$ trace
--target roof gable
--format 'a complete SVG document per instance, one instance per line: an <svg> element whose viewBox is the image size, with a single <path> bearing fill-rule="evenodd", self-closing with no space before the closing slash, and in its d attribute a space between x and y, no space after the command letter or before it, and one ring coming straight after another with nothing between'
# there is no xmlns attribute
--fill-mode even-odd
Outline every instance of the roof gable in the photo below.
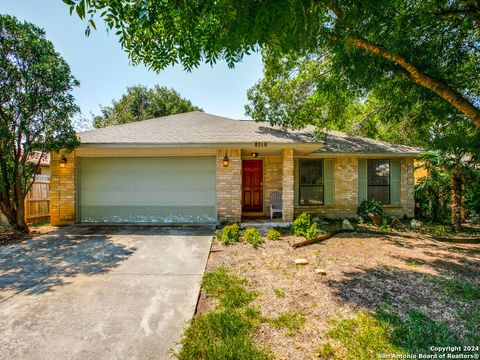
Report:
<svg viewBox="0 0 480 360"><path fill-rule="evenodd" d="M268 122L257 122L249 120L235 120L198 111L189 112L120 125L86 131L79 134L82 144L97 145L113 144L118 146L139 145L145 144L162 146L169 145L173 147L185 145L228 144L251 144L255 142L266 142L276 144L318 144L323 147L316 153L376 153L415 154L420 153L418 149L402 145L396 145L381 141L347 134L336 131L326 131L326 139L318 139L313 136L313 127L308 127L302 130L287 131L277 127L272 127Z"/></svg>

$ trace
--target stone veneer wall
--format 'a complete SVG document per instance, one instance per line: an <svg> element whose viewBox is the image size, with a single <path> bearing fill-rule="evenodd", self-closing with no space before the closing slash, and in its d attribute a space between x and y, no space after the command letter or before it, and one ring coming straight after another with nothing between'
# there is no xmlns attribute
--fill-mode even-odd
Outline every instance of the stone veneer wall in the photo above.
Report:
<svg viewBox="0 0 480 360"><path fill-rule="evenodd" d="M242 170L241 149L221 149L217 150L216 169L216 191L217 221L239 222L241 220L242 206L241 198L242 194L241 188L242 184ZM229 159L229 166L227 167L223 166L223 159L226 154Z"/></svg>
<svg viewBox="0 0 480 360"><path fill-rule="evenodd" d="M51 162L50 167L51 171L50 180L50 220L52 225L65 225L75 223L76 219L76 183L75 152L68 153L64 152L60 153L51 152ZM61 153L65 156L67 160L65 167L60 167Z"/></svg>

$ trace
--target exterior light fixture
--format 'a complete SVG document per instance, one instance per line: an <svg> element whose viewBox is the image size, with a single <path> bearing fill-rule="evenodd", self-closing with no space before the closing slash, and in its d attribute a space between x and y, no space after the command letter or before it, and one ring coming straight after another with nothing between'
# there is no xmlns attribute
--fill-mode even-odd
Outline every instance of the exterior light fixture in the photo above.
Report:
<svg viewBox="0 0 480 360"><path fill-rule="evenodd" d="M229 165L229 159L227 155L225 155L223 159L223 165L224 167L228 167Z"/></svg>
<svg viewBox="0 0 480 360"><path fill-rule="evenodd" d="M252 153L251 154L252 158L257 158L258 157L258 153L254 152Z"/></svg>
<svg viewBox="0 0 480 360"><path fill-rule="evenodd" d="M62 156L59 162L59 166L62 168L65 168L66 166L67 160L65 156Z"/></svg>

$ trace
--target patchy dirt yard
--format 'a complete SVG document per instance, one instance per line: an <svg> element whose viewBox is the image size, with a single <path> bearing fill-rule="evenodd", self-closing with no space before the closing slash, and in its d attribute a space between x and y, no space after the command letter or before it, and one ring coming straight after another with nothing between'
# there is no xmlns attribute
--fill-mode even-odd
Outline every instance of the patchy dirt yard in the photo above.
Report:
<svg viewBox="0 0 480 360"><path fill-rule="evenodd" d="M301 240L293 237L284 237L277 241L267 241L256 249L245 243L225 246L215 240L208 263L207 272L223 265L248 281L248 287L260 293L252 304L259 308L263 316L274 317L286 312L304 313L306 322L298 331L287 334L285 329L277 329L264 321L255 331L254 338L259 345L271 350L276 359L313 359L318 348L328 340L327 333L331 323L328 319L340 319L352 316L360 310L375 310L385 304L390 305L400 316L412 309L419 310L435 321L444 322L461 337L478 328L478 303L474 295L475 301L467 301L471 290L480 289L480 244L459 244L440 242L410 233L414 237L386 236L363 236L342 234L320 243L294 250L290 245ZM202 293L198 313L204 313L213 307L215 300ZM308 259L308 265L296 266L294 260L299 258ZM318 274L314 269L324 269L327 275ZM465 291L458 295L455 291Z"/></svg>
<svg viewBox="0 0 480 360"><path fill-rule="evenodd" d="M7 226L3 225L0 226L0 246L10 245L13 244L31 239L57 229L58 228L49 224L41 224L36 226L31 226L30 233L24 233L13 230Z"/></svg>

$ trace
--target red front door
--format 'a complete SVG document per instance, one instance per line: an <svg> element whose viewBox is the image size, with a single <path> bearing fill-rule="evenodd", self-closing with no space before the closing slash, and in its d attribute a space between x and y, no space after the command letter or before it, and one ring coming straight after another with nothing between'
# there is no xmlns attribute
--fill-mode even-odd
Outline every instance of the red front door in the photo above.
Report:
<svg viewBox="0 0 480 360"><path fill-rule="evenodd" d="M243 160L242 185L242 210L246 212L259 212L263 211L263 167L262 160Z"/></svg>

